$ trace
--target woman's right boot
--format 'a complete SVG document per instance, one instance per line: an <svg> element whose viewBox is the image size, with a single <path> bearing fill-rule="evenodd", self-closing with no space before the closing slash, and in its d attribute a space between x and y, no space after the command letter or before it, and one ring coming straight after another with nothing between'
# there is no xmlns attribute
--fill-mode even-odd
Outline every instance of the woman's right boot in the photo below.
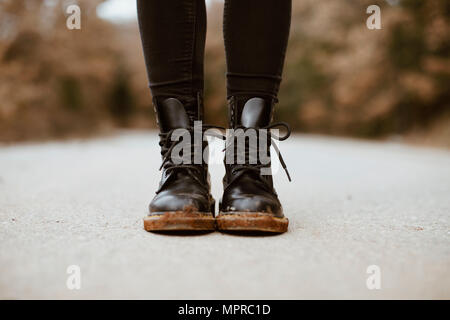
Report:
<svg viewBox="0 0 450 320"><path fill-rule="evenodd" d="M178 99L168 98L161 101L154 100L155 110L157 114L160 131L160 141L162 160L162 177L156 194L149 206L149 213L144 219L144 226L147 231L170 231L215 230L214 208L215 202L210 193L210 182L208 167L203 158L203 152L207 145L203 140L203 131L201 146L195 145L194 136L194 120L201 120L201 102L197 102L199 109L198 115L188 114L184 105ZM191 150L190 161L180 163L180 158L172 159L172 151L181 143L188 143L187 149ZM189 134L189 138L180 140L172 138L178 129L182 129ZM195 163L194 159L198 162L200 158L202 163ZM201 157L197 156L201 152Z"/></svg>

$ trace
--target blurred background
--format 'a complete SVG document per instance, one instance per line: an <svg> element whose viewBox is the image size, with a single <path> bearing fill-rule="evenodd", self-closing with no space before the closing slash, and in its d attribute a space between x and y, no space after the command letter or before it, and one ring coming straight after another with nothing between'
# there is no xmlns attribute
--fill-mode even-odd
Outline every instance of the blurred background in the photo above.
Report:
<svg viewBox="0 0 450 320"><path fill-rule="evenodd" d="M446 0L293 0L293 13L290 40L276 115L277 120L287 120L297 132L302 132L376 139L391 139L450 148L450 1ZM108 134L123 128L141 129L154 128L155 124L137 24L135 0L81 0L75 1L53 0L0 0L0 142L12 142L94 136ZM205 101L207 122L222 125L226 123L225 65L222 29L223 1L209 0L205 71ZM374 3L381 7L382 30L369 30L366 26L366 7ZM81 30L67 30L65 8L71 4L78 4L81 8Z"/></svg>

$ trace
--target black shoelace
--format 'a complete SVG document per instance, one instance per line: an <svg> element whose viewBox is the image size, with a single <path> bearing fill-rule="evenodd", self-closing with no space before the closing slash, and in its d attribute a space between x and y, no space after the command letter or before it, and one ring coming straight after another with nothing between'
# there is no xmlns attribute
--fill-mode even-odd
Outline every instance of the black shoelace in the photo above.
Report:
<svg viewBox="0 0 450 320"><path fill-rule="evenodd" d="M185 172L202 186L207 189L207 185L198 178L202 175L203 165L203 139L206 130L211 129L225 130L224 128L212 125L202 125L202 145L198 146L192 137L194 136L194 127L182 128L188 131L191 138L189 147L191 152L191 163L187 164L183 163L179 164L173 162L172 157L172 151L177 145L183 141L184 139L172 140L172 135L178 129L173 129L167 132L159 133L160 140L159 144L161 148L161 154L163 159L159 170L165 169L167 173L174 171L183 171ZM194 164L195 153L201 150L202 162L201 164ZM221 134L217 135L211 132L210 132L205 135L217 137L223 139L224 136ZM156 193L160 193L161 188L156 191Z"/></svg>
<svg viewBox="0 0 450 320"><path fill-rule="evenodd" d="M291 131L290 126L285 122L276 122L264 127L251 127L237 126L230 136L227 140L229 141L226 145L223 151L225 151L235 143L237 129L242 129L245 134L245 130L254 130L258 133L258 129L267 129L267 139L274 148L278 156L278 158L290 182L291 178L284 160L279 149L273 140L283 141L290 137ZM262 179L261 173L261 169L270 167L271 163L270 158L267 164L260 163L252 164L248 163L232 165L231 169L232 177L228 182L226 188L230 185L246 172L254 172L261 178L260 180L264 183L269 190L273 189L266 179ZM247 143L245 146L245 161L248 162L251 154L257 154L258 150L257 146ZM286 134L282 136L277 136L271 133L270 129L276 128L277 127L284 127L286 130Z"/></svg>
<svg viewBox="0 0 450 320"><path fill-rule="evenodd" d="M195 151L201 150L203 155L203 145L199 146L191 139L191 164L177 164L172 161L171 153L176 146L183 140L181 139L172 141L171 138L176 129L163 133L159 133L161 152L163 159L159 170L165 169L167 173L172 171L181 170L185 172L202 186L206 188L208 187L197 177L201 176L201 171L203 168L203 164L194 164ZM224 151L234 143L236 139L236 130L241 128L244 132L247 130L255 130L257 133L259 128L267 130L267 139L274 148L277 154L279 160L290 182L291 178L284 160L274 140L283 141L290 137L291 131L290 126L285 122L276 122L264 127L251 127L237 126L228 139L222 134L216 134L209 131L206 135L229 141L223 150ZM226 188L230 185L246 172L253 172L261 177L261 168L270 168L271 164L270 158L267 164L260 163L254 164L247 163L241 164L233 164L231 169L232 177L228 182ZM257 147L248 143L244 152L245 161L250 160L250 154L258 152ZM284 127L286 130L286 134L282 136L276 136L269 130L277 127ZM202 125L202 145L204 135L206 130L211 129L225 130L225 128L212 125ZM273 189L268 183L266 179L260 179L270 190ZM192 138L194 131L193 127L186 128Z"/></svg>

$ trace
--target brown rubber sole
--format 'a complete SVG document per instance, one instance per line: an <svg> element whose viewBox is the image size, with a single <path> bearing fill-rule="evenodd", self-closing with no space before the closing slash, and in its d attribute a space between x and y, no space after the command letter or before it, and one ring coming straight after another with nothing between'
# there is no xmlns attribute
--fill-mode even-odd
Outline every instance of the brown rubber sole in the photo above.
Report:
<svg viewBox="0 0 450 320"><path fill-rule="evenodd" d="M270 232L273 233L285 233L288 229L289 220L284 217L282 218L274 217L264 213L235 212L231 214L223 213L219 213L216 219L217 230L228 231Z"/></svg>
<svg viewBox="0 0 450 320"><path fill-rule="evenodd" d="M160 214L155 214L144 218L144 227L146 231L211 231L215 230L215 217L210 213L199 213L201 212L192 213L181 211L176 211L174 212L167 212Z"/></svg>

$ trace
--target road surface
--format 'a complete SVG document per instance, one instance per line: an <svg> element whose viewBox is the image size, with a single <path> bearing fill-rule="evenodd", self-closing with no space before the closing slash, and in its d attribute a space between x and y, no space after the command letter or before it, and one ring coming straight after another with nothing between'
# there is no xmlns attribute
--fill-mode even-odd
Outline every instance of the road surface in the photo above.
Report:
<svg viewBox="0 0 450 320"><path fill-rule="evenodd" d="M83 141L57 142L0 146L0 298L62 298L212 299L393 298L450 298L450 151L413 147L391 142L370 142L314 136L297 135L279 145L294 181L290 184L281 169L275 177L276 186L290 224L287 234L268 237L248 237L216 233L194 236L172 236L148 233L143 230L142 219L158 182L160 160L156 133L126 132L117 136ZM67 286L67 268L72 265L80 266L80 289L69 290ZM223 168L219 165L211 165L213 192L217 200L220 196ZM367 278L372 289L379 274L380 288L368 290ZM367 268L376 265L380 271L368 275Z"/></svg>

